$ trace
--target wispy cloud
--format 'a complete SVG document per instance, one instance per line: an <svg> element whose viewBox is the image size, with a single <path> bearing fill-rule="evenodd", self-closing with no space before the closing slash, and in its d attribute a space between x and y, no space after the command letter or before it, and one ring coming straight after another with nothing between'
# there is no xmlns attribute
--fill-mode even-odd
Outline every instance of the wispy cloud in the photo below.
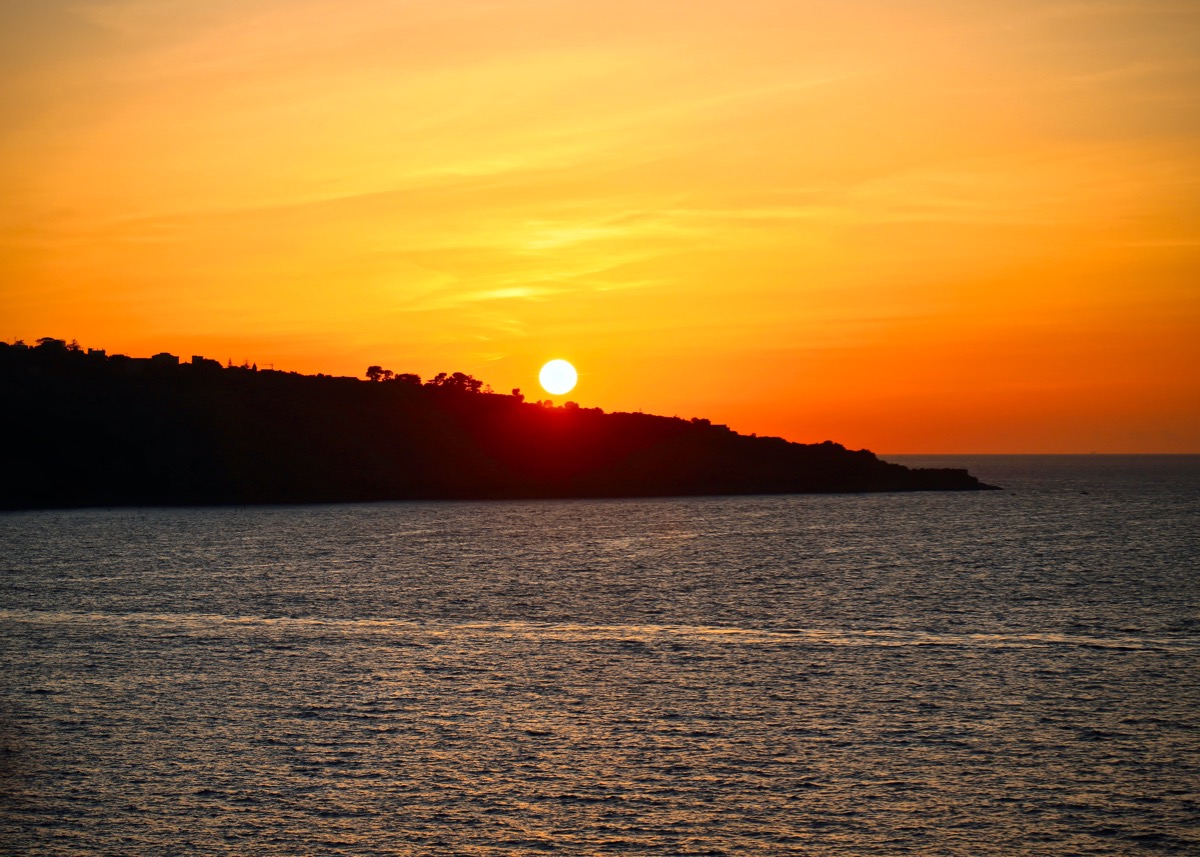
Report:
<svg viewBox="0 0 1200 857"><path fill-rule="evenodd" d="M404 353L483 360L500 372L568 343L615 367L653 402L636 360L674 368L674 390L757 379L763 352L793 355L777 372L802 380L786 392L796 402L839 387L870 392L880 365L915 375L944 360L955 338L990 335L1052 361L1058 353L1036 320L1050 307L1093 306L1092 327L1063 333L1077 343L1135 322L1113 309L1128 291L1178 302L1179 284L1196 281L1197 183L1200 6L1183 0L1014 0L1008 4L875 0L839 3L509 0L505 3L411 0L47 0L0 7L5 73L0 79L0 316L92 340L155 327L226 344L230 335L330 349L337 341L354 360L402 341ZM802 367L798 343L815 343L859 368L826 365L824 381ZM622 388L614 381L605 404L621 405Z"/></svg>

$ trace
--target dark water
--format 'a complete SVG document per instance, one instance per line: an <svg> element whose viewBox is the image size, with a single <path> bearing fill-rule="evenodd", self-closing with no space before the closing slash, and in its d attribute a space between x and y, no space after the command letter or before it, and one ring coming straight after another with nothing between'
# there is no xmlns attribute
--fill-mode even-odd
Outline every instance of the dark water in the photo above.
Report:
<svg viewBox="0 0 1200 857"><path fill-rule="evenodd" d="M995 457L904 461L962 466L1010 490L972 494L722 498L628 501L401 504L305 508L47 511L0 516L0 852L18 854L943 854L948 855L1200 853L1200 457Z"/></svg>

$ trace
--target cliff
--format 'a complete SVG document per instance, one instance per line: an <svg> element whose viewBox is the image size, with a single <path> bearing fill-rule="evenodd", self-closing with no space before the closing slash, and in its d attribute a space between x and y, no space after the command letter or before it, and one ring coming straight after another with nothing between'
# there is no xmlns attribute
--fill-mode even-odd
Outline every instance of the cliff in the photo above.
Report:
<svg viewBox="0 0 1200 857"><path fill-rule="evenodd" d="M168 354L142 360L72 350L53 340L32 349L0 344L0 394L5 404L0 433L0 509L111 505L301 503L421 499L549 498L778 493L961 490L988 488L963 470L912 470L830 442L811 445L741 435L705 421L527 403L519 397L481 392L479 382L460 374L423 384L411 374L378 382L220 366L214 360L180 364Z"/></svg>

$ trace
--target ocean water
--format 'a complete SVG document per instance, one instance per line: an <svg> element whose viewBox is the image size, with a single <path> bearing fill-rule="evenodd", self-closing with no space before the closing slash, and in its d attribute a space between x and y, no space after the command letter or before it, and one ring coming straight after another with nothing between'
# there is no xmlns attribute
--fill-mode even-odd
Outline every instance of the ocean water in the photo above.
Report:
<svg viewBox="0 0 1200 857"><path fill-rule="evenodd" d="M1005 492L202 509L104 509L0 514L0 854L500 855L549 853L711 855L839 854L1040 855L1200 853L1200 457L1073 457L895 458L905 463L964 466Z"/></svg>

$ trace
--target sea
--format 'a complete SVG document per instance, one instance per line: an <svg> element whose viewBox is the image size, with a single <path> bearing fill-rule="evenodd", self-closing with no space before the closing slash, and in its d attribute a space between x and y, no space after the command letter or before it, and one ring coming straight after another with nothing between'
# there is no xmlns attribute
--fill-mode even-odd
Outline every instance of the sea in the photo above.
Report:
<svg viewBox="0 0 1200 857"><path fill-rule="evenodd" d="M907 465L965 467L1004 491L214 508L104 508L0 514L0 853L27 855L1077 855L1200 854L1200 456L888 456Z"/></svg>

